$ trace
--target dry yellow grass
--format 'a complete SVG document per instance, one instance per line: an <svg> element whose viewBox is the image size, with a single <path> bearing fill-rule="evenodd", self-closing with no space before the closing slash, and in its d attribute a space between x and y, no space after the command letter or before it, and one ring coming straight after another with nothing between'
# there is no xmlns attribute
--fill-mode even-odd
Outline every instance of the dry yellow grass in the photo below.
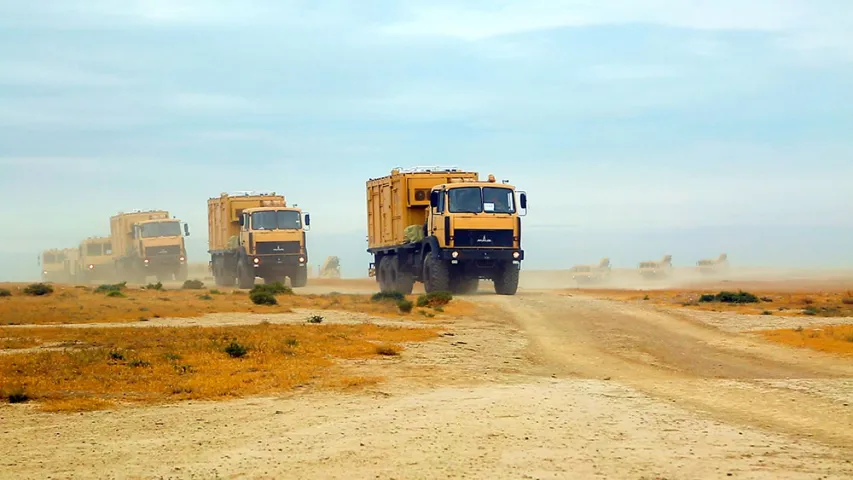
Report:
<svg viewBox="0 0 853 480"><path fill-rule="evenodd" d="M770 330L755 332L770 341L792 346L812 349L829 353L848 355L853 355L853 325L837 325L814 328Z"/></svg>
<svg viewBox="0 0 853 480"><path fill-rule="evenodd" d="M379 316L400 316L399 308L392 302L373 302L370 295L331 294L327 295L279 295L277 306L261 306L253 304L245 291L230 291L218 293L214 290L166 290L162 291L128 288L122 291L124 297L110 297L102 293L94 293L91 288L57 285L53 294L39 297L32 297L21 294L22 285L0 285L13 291L13 296L0 298L0 325L38 325L117 322L128 322L154 318L190 318L218 312L276 313L285 313L297 308L339 310L366 313ZM470 313L474 308L471 303L455 299L444 310L447 315Z"/></svg>
<svg viewBox="0 0 853 480"><path fill-rule="evenodd" d="M381 379L353 377L337 378L330 376L336 359L379 358L387 351L400 352L402 342L423 341L438 336L434 329L394 328L369 324L351 325L263 325L237 327L129 328L100 328L72 329L59 327L19 328L0 328L0 338L23 337L39 344L63 344L76 346L64 351L48 351L37 353L11 353L0 355L0 384L6 399L11 392L22 392L49 411L77 411L102 408L121 403L155 403L188 399L215 399L286 391L300 385L312 385L348 388L364 383L375 383Z"/></svg>
<svg viewBox="0 0 853 480"><path fill-rule="evenodd" d="M743 304L712 302L698 302L702 294L717 294L721 290L686 290L682 289L660 290L626 290L584 289L582 290L568 290L571 294L590 295L607 299L638 302L708 311L716 311L760 315L813 316L835 317L846 316L853 316L853 291L795 291L791 290L778 292L770 291L750 291L760 298L760 302ZM737 293L739 289L726 289Z"/></svg>

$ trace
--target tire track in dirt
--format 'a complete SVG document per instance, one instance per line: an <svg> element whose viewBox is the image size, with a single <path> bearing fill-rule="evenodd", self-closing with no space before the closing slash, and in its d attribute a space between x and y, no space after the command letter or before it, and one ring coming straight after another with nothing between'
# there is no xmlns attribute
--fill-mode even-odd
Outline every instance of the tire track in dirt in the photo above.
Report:
<svg viewBox="0 0 853 480"><path fill-rule="evenodd" d="M614 302L582 297L570 297L544 292L521 292L513 297L487 296L472 297L475 302L498 307L507 312L528 335L532 356L562 374L586 378L608 378L654 396L694 410L707 413L725 422L757 426L849 449L853 442L853 409L849 404L809 391L767 386L766 380L853 379L853 364L847 360L769 344L749 337L723 332L685 317Z"/></svg>

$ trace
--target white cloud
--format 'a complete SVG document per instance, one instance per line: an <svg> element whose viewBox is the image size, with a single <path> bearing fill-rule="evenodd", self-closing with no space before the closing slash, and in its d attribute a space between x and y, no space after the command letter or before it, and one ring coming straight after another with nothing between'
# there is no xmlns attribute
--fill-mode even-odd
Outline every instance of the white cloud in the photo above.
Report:
<svg viewBox="0 0 853 480"><path fill-rule="evenodd" d="M115 75L94 72L75 67L69 67L56 64L48 64L31 61L22 62L18 61L0 61L0 85L55 87L107 87L125 85L129 81Z"/></svg>

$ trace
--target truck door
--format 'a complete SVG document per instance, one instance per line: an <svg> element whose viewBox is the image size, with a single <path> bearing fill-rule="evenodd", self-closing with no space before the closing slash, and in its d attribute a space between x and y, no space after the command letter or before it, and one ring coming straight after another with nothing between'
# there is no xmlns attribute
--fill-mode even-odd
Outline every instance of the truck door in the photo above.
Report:
<svg viewBox="0 0 853 480"><path fill-rule="evenodd" d="M429 230L429 234L434 236L438 239L439 245L445 247L449 246L446 240L449 233L446 229L445 216L446 192L443 190L437 190L438 198L438 203L436 207L431 209L430 221L428 226Z"/></svg>

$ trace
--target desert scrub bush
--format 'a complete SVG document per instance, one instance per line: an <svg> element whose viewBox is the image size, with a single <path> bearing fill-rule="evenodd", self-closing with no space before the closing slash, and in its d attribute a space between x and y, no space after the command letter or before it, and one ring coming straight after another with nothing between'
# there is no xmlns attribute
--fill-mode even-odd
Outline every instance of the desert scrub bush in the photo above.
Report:
<svg viewBox="0 0 853 480"><path fill-rule="evenodd" d="M812 316L818 315L819 311L818 309L812 306L808 306L803 310L803 314L807 315Z"/></svg>
<svg viewBox="0 0 853 480"><path fill-rule="evenodd" d="M111 292L119 292L126 288L126 282L122 282L115 284L103 284L97 287L94 291L96 293L104 293L108 294Z"/></svg>
<svg viewBox="0 0 853 480"><path fill-rule="evenodd" d="M248 352L248 348L240 344L233 340L224 350L227 354L233 358L240 358L245 356Z"/></svg>
<svg viewBox="0 0 853 480"><path fill-rule="evenodd" d="M208 292L212 295L223 295L223 294L220 290L216 289L212 289Z"/></svg>
<svg viewBox="0 0 853 480"><path fill-rule="evenodd" d="M308 323L316 324L320 324L324 321L324 317L319 315L311 315L307 320Z"/></svg>
<svg viewBox="0 0 853 480"><path fill-rule="evenodd" d="M815 302L814 301L812 298L806 297L801 300L801 302L805 305L811 305Z"/></svg>
<svg viewBox="0 0 853 480"><path fill-rule="evenodd" d="M411 301L406 299L404 299L397 302L397 306L399 310L403 313L410 313L413 309L415 304Z"/></svg>
<svg viewBox="0 0 853 480"><path fill-rule="evenodd" d="M195 290L204 289L205 287L204 283L197 279L186 280L181 288L191 290Z"/></svg>
<svg viewBox="0 0 853 480"><path fill-rule="evenodd" d="M111 290L106 293L107 298L108 297L115 297L122 298L126 297L125 294L118 290Z"/></svg>
<svg viewBox="0 0 853 480"><path fill-rule="evenodd" d="M701 302L710 302L733 303L741 304L748 303L758 303L759 301L758 297L750 293L742 291L734 292L722 291L715 295L706 294L701 296L699 300Z"/></svg>
<svg viewBox="0 0 853 480"><path fill-rule="evenodd" d="M199 299L208 301L213 300L213 297L211 295L205 294L199 296Z"/></svg>
<svg viewBox="0 0 853 480"><path fill-rule="evenodd" d="M7 289L4 289L0 288L0 297L11 297L12 295L11 291Z"/></svg>
<svg viewBox="0 0 853 480"><path fill-rule="evenodd" d="M32 296L41 296L48 295L54 292L53 286L43 283L35 283L26 287L23 291L24 294Z"/></svg>
<svg viewBox="0 0 853 480"><path fill-rule="evenodd" d="M2 396L11 404L25 403L31 399L22 387L14 388L7 392L3 392Z"/></svg>
<svg viewBox="0 0 853 480"><path fill-rule="evenodd" d="M161 291L163 290L163 286L161 281L160 283L159 280L156 284L152 284L150 283L143 288L147 290L152 290Z"/></svg>
<svg viewBox="0 0 853 480"><path fill-rule="evenodd" d="M391 292L379 292L375 294L371 297L371 301L375 302L386 301L391 301L398 302L405 299L405 295L400 292L393 291Z"/></svg>
<svg viewBox="0 0 853 480"><path fill-rule="evenodd" d="M773 298L765 296L764 296L759 299L763 302L771 303L773 302Z"/></svg>
<svg viewBox="0 0 853 480"><path fill-rule="evenodd" d="M842 299L842 303L846 305L853 305L853 297L845 297ZM0 296L3 296L2 293L3 292L0 292Z"/></svg>
<svg viewBox="0 0 853 480"><path fill-rule="evenodd" d="M401 350L398 346L390 344L381 344L376 346L376 353L383 356L395 356L399 355Z"/></svg>
<svg viewBox="0 0 853 480"><path fill-rule="evenodd" d="M262 291L258 291L250 293L250 298L253 303L257 305L277 305L278 303L277 299L275 298L274 294L268 292Z"/></svg>
<svg viewBox="0 0 853 480"><path fill-rule="evenodd" d="M254 293L266 293L272 295L277 295L286 294L288 295L293 294L293 290L289 287L280 282L275 282L271 284L263 284L255 285L250 291L250 296Z"/></svg>
<svg viewBox="0 0 853 480"><path fill-rule="evenodd" d="M417 306L422 307L430 307L434 308L446 305L454 298L450 292L434 292L431 293L420 295L417 300Z"/></svg>

